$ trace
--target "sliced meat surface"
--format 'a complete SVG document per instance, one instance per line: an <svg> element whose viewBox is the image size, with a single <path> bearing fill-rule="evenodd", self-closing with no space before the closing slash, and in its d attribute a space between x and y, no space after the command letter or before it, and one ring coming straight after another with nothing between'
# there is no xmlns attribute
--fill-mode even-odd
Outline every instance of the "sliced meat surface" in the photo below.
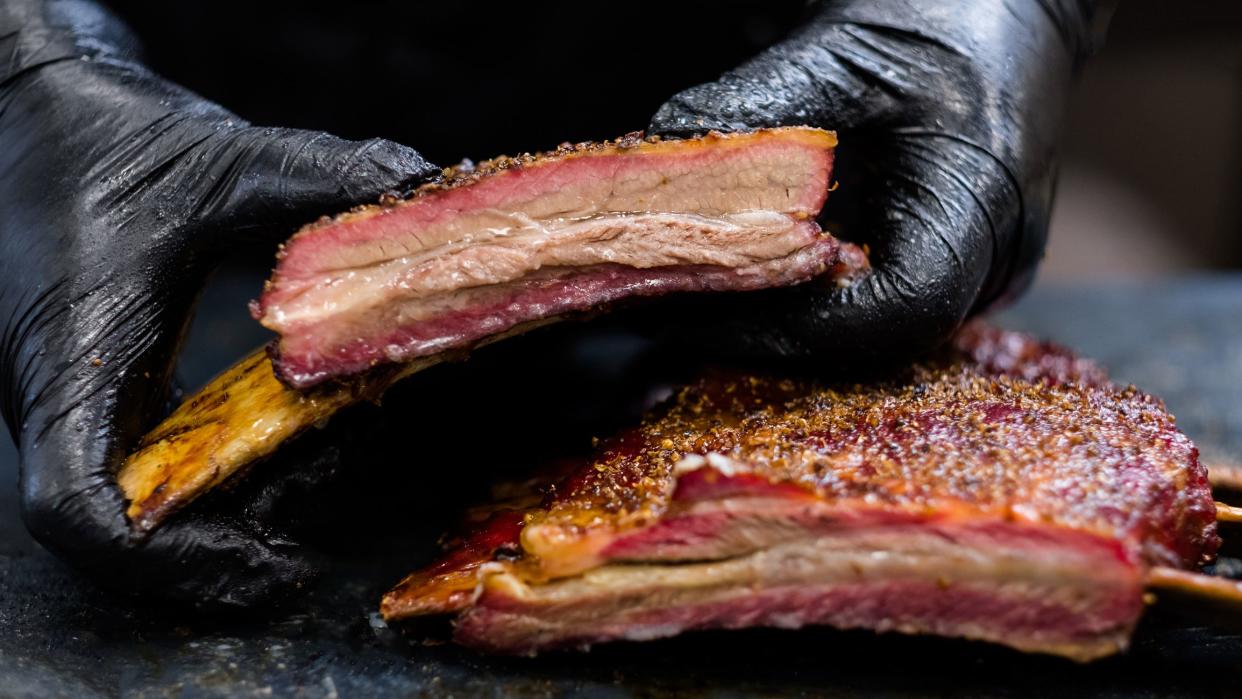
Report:
<svg viewBox="0 0 1242 699"><path fill-rule="evenodd" d="M740 291L795 284L824 273L837 262L839 245L814 223L829 191L835 135L818 129L791 127L680 140L645 140L636 134L610 143L567 146L550 153L491 161L476 168L449 171L442 183L425 186L408 199L362 209L310 225L292 237L280 252L275 272L252 312L262 324L280 334L274 357L279 377L294 388L307 388L325 380L466 345L525 322L593 308L629 297L691 291Z"/></svg>
<svg viewBox="0 0 1242 699"><path fill-rule="evenodd" d="M543 486L548 493L537 507L499 509L453 545L443 560L408 577L382 600L383 615L394 620L429 614L454 614L457 642L501 653L528 653L622 639L644 640L695 629L816 624L965 637L1084 660L1122 650L1143 608L1144 585L1151 566L1193 568L1210 559L1218 545L1212 496L1196 451L1158 400L1131 387L1114 386L1096 365L1024 336L973 324L957 336L953 348L888 380L856 385L825 385L805 378L714 373L684 388L640 425L601 443L593 459Z"/></svg>

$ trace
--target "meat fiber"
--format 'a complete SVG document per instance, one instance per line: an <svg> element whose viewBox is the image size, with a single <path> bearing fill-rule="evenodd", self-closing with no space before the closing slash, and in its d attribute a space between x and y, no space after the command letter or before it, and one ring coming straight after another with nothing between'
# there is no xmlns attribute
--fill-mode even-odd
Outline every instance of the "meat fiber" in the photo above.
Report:
<svg viewBox="0 0 1242 699"><path fill-rule="evenodd" d="M814 223L829 189L835 135L818 129L793 127L679 140L644 140L636 134L611 143L565 146L551 153L498 160L448 172L443 182L423 187L409 199L365 208L305 227L282 248L274 274L253 310L256 319L280 335L274 356L277 373L286 384L302 390L332 377L360 373L380 363L396 363L466 345L529 321L592 308L628 297L690 291L735 291L796 284L824 272L835 263L839 245Z"/></svg>
<svg viewBox="0 0 1242 699"><path fill-rule="evenodd" d="M523 654L621 639L644 640L705 628L832 626L968 637L1087 661L1123 649L1141 613L1147 572L1153 567L1193 568L1211 558L1218 544L1211 492L1195 449L1159 401L1131 387L1112 386L1095 365L1023 336L975 326L958 335L953 349L886 382L832 387L789 377L713 374L684 389L640 426L602 443L593 458L545 487L546 496L536 507L497 507L437 563L410 576L383 598L382 612L389 621L431 614L455 614L455 640L486 651Z"/></svg>

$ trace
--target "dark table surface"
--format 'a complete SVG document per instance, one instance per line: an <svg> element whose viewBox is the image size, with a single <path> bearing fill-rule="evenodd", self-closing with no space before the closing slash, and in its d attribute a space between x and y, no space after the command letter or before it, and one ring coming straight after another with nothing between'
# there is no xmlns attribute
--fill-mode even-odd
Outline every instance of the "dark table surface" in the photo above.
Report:
<svg viewBox="0 0 1242 699"><path fill-rule="evenodd" d="M1128 654L1086 666L975 643L823 629L695 633L667 641L599 647L590 653L523 659L489 659L446 645L425 645L384 627L374 617L377 596L393 579L333 575L295 607L266 621L246 623L177 616L112 597L80 578L33 543L22 529L12 488L17 468L11 443L0 441L0 607L0 697L51 696L278 696L323 697L435 695L737 695L866 694L911 695L1240 695L1242 683L1242 632L1218 629L1157 607L1142 623ZM1132 382L1164 398L1208 461L1242 463L1242 276L1215 276L1140 285L1040 288L998 319L1001 324L1058 340L1104 363L1118 381ZM183 370L192 384L208 376L228 354L210 343L227 336L233 345L249 342L241 303L251 290L247 285L225 284L210 292Z"/></svg>

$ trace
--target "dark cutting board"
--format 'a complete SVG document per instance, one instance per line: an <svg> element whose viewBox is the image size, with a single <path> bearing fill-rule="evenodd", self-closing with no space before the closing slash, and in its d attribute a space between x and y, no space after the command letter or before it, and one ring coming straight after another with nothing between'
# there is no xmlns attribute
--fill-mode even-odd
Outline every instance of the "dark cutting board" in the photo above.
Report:
<svg viewBox="0 0 1242 699"><path fill-rule="evenodd" d="M20 525L12 484L16 468L12 446L0 442L0 475L6 487L0 494L0 696L281 696L322 697L503 694L543 696L590 695L895 695L1239 695L1242 681L1242 632L1217 629L1158 608L1145 619L1128 654L1086 666L975 643L823 629L697 633L668 641L600 647L589 654L554 655L533 660L485 658L447 645L423 645L374 622L375 599L405 562L389 563L379 575L364 562L329 577L297 606L266 621L246 623L188 617L119 600L95 589L31 542ZM1134 383L1165 398L1182 428L1199 443L1207 461L1242 461L1242 276L1217 276L1154 284L1038 289L1000 319L1001 324L1056 339L1107 365L1117 380ZM245 321L243 306L253 283L225 280L209 293L183 369L190 383L199 381L257 338ZM1242 528L1225 534L1242 540Z"/></svg>

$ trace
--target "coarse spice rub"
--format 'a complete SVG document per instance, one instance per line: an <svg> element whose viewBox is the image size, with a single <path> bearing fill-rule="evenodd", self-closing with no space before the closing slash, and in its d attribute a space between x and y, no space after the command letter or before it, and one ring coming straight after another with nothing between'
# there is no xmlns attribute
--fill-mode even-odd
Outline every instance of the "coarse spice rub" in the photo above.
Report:
<svg viewBox="0 0 1242 699"><path fill-rule="evenodd" d="M325 381L467 345L527 321L591 309L625 299L688 292L754 290L802 283L830 271L838 262L842 248L814 222L828 195L836 135L810 127L788 127L672 140L646 139L637 134L606 143L567 145L550 152L499 159L446 171L443 181L421 187L406 199L393 198L306 226L281 247L273 275L251 313L279 336L271 354L280 379L293 388L305 389Z"/></svg>
<svg viewBox="0 0 1242 699"><path fill-rule="evenodd" d="M134 531L143 536L192 500L240 474L303 431L356 401L376 398L393 382L446 360L463 358L470 350L556 322L595 315L626 299L667 293L759 289L808 281L845 287L869 271L865 252L820 231L814 219L828 194L835 135L816 128L792 127L676 140L629 136L610 142L566 145L547 153L510 157L447 170L440 182L422 186L406 199L392 198L305 226L280 249L277 270L251 313L282 335L268 350L244 358L198 391L146 436L117 473Z"/></svg>
<svg viewBox="0 0 1242 699"><path fill-rule="evenodd" d="M951 505L1003 517L1131 537L1148 562L1163 564L1201 563L1214 530L1215 510L1203 496L1210 490L1192 442L1178 431L1163 402L1131 386L1112 386L1100 368L1014 334L1001 334L975 326L956 341L975 361L947 361L916 365L901 379L876 385L820 387L799 380L757 376L715 375L680 390L663 415L648 419L640 429L606 445L592 465L558 487L545 510L531 516L527 527L634 526L667 510L673 497L674 469L686 455L716 453L746 465L746 472L770 482L795 484L837 501L856 499L875 506L918 512ZM1014 350L1043 362L1034 380L1011 377L1004 368ZM1012 367L1022 373L1032 366L1019 360Z"/></svg>
<svg viewBox="0 0 1242 699"><path fill-rule="evenodd" d="M1211 492L1196 450L1158 400L1132 387L1114 386L1097 366L1048 343L973 324L943 354L878 383L827 386L803 378L713 373L684 388L639 426L601 443L593 459L545 487L538 507L500 508L452 547L444 560L409 577L383 599L387 618L457 612L456 640L485 650L522 653L617 639L643 639L708 627L831 625L962 636L1086 660L1122 649L1141 611L1146 572L1153 566L1193 569L1211 558L1218 544Z"/></svg>

